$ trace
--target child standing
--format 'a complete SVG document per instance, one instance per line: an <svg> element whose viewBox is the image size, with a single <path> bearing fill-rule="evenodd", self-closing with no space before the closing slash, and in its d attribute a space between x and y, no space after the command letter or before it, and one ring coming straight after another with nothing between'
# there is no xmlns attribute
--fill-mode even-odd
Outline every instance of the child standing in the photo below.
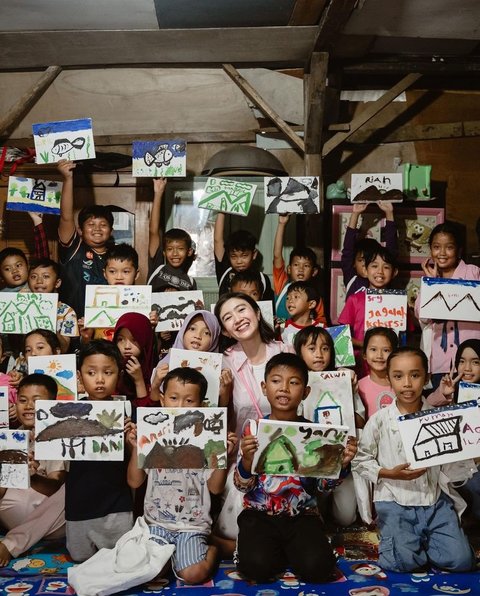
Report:
<svg viewBox="0 0 480 596"><path fill-rule="evenodd" d="M387 362L388 356L398 347L398 338L396 334L392 329L381 327L376 327L366 331L363 346L363 357L368 366L369 374L362 378L358 384L358 390L361 398L366 410L366 419L370 418L378 409L383 408L391 404L395 399L395 395L392 390L390 384L387 374Z"/></svg>
<svg viewBox="0 0 480 596"><path fill-rule="evenodd" d="M133 522L131 492L126 480L127 466L125 461L71 461L66 483L65 507L67 548L73 560L78 562L85 561L101 548L113 548L120 537L132 528ZM115 345L105 340L92 340L80 350L78 361L79 367L78 375L89 400L110 400L116 389L122 362L121 354ZM125 428L127 438L132 424L127 421Z"/></svg>
<svg viewBox="0 0 480 596"><path fill-rule="evenodd" d="M418 349L403 346L391 353L387 362L387 373L396 397L395 403L378 411L369 420L364 428L357 455L351 468L375 484L375 504L380 532L379 565L384 569L399 572L412 572L429 564L453 572L472 571L475 561L472 550L463 532L456 512L463 502L455 491L449 486L450 482L463 480L470 477L474 468L470 461L410 470L398 429L398 419L400 415L411 414L427 408L422 405L423 389L428 380L428 362L424 353Z"/></svg>
<svg viewBox="0 0 480 596"><path fill-rule="evenodd" d="M263 289L261 277L259 272L250 269L236 273L231 279L230 286L230 292L247 294L257 302L263 299Z"/></svg>
<svg viewBox="0 0 480 596"><path fill-rule="evenodd" d="M167 543L175 545L175 551L172 557L172 565L176 576L189 584L200 584L205 582L211 577L216 560L217 548L209 543L212 522L210 514L210 494L220 494L225 484L226 470L186 469L157 469L143 470L138 468L138 457L136 441L136 433L131 433L129 440L132 448L132 452L128 468L128 484L134 489L140 487L148 475L144 507L145 519L149 526L152 539L162 544ZM168 373L164 380L163 393L160 400L162 407L171 408L181 407L196 408L201 407L207 393L207 381L201 373L188 367L174 369ZM236 439L233 433L229 433L229 448L231 449Z"/></svg>
<svg viewBox="0 0 480 596"><path fill-rule="evenodd" d="M241 457L237 464L234 477L236 487L244 493L244 508L238 519L239 530L238 543L238 570L247 577L259 583L270 581L288 566L304 581L315 583L328 581L335 567L335 557L316 507L316 491L333 489L341 481L288 476L272 476L252 474L252 465L258 442L247 423L243 432L241 442ZM309 393L307 367L300 357L293 354L278 354L267 362L262 389L271 407L270 420L306 422L306 419L297 415L298 406ZM346 469L356 452L355 442L348 444L344 453L342 477L348 473Z"/></svg>
<svg viewBox="0 0 480 596"><path fill-rule="evenodd" d="M291 331L298 330L310 325L319 326L325 326L327 322L324 316L318 316L318 306L321 302L323 312L323 302L317 290L308 282L299 281L293 282L288 286L286 304L289 317L285 323L285 330Z"/></svg>

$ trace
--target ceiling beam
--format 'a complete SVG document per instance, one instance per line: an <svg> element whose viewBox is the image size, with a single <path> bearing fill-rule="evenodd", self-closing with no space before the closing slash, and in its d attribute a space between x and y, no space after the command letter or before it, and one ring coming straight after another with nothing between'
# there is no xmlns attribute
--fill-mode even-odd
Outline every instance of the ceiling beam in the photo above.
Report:
<svg viewBox="0 0 480 596"><path fill-rule="evenodd" d="M476 73L480 72L480 58L474 56L462 59L437 58L427 61L424 59L413 60L415 59L401 59L393 61L370 61L350 63L344 63L341 65L342 71L345 75L400 75L411 72L415 72L428 75L462 76L469 73Z"/></svg>
<svg viewBox="0 0 480 596"><path fill-rule="evenodd" d="M312 51L320 51L329 50L333 48L345 26L358 0L330 0L328 5L323 12L321 19L319 23Z"/></svg>
<svg viewBox="0 0 480 596"><path fill-rule="evenodd" d="M203 66L222 63L273 64L280 66L303 66L309 58L317 30L316 26L278 26L274 27L249 27L145 30L123 30L34 31L0 32L0 63L12 70L36 68L56 64L66 67L71 66L82 67L95 66L153 64L157 66L191 64Z"/></svg>
<svg viewBox="0 0 480 596"><path fill-rule="evenodd" d="M346 132L340 132L336 134L324 144L322 152L323 158L327 155L351 136L366 123L393 101L398 95L404 91L419 79L423 75L416 73L411 73L405 77L384 94L377 100L363 110L350 124L350 130Z"/></svg>
<svg viewBox="0 0 480 596"><path fill-rule="evenodd" d="M288 25L316 25L318 22L325 6L328 0L296 0Z"/></svg>

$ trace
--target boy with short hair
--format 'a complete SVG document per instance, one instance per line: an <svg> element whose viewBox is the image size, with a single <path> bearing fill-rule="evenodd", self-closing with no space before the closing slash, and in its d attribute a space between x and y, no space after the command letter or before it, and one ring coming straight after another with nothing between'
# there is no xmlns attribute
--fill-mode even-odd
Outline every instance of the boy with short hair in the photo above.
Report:
<svg viewBox="0 0 480 596"><path fill-rule="evenodd" d="M113 548L120 537L132 528L133 521L131 492L126 480L127 465L125 457L124 461L71 461L66 482L65 508L67 547L73 560L78 562L85 561L101 548ZM93 340L81 348L78 359L78 376L90 400L110 400L115 392L122 363L122 357L116 345L104 340ZM127 419L125 426L125 431L127 442L132 423Z"/></svg>
<svg viewBox="0 0 480 596"><path fill-rule="evenodd" d="M215 221L214 232L214 251L216 275L219 288L219 296L228 292L230 288L231 279L235 274L252 269L254 270L254 263L258 255L256 247L257 241L253 234L246 230L239 230L232 232L226 240L224 240L225 213L218 213ZM273 300L273 294L269 277L262 272L259 272L262 284L262 296L264 300Z"/></svg>
<svg viewBox="0 0 480 596"><path fill-rule="evenodd" d="M257 302L262 300L263 289L260 274L256 271L250 270L246 270L237 273L231 278L230 287L230 292L236 292L243 293L249 296Z"/></svg>
<svg viewBox="0 0 480 596"><path fill-rule="evenodd" d="M12 557L18 557L41 539L57 539L63 537L65 532L64 499L65 493L63 487L66 471L65 461L34 461L30 461L30 488L24 489L0 488L0 524L9 531L0 543L0 566L7 566ZM35 419L35 401L40 400L55 400L57 395L57 383L47 375L35 373L25 377L19 382L17 401L15 406L17 418L21 429L33 431Z"/></svg>
<svg viewBox="0 0 480 596"><path fill-rule="evenodd" d="M8 247L0 251L0 278L4 286L0 291L5 292L18 292L25 288L27 284L28 272L28 264L26 254L21 250L14 247Z"/></svg>
<svg viewBox="0 0 480 596"><path fill-rule="evenodd" d="M162 200L166 185L166 178L153 179L154 195L149 226L149 257L147 283L152 286L154 292L162 291L165 287L172 286L182 291L191 291L197 288L195 280L188 275L188 270L194 258L194 250L191 237L185 230L173 228L165 232L162 237L160 230L160 220Z"/></svg>
<svg viewBox="0 0 480 596"><path fill-rule="evenodd" d="M210 494L220 494L224 488L227 470L185 469L157 469L143 470L138 468L138 456L136 438L133 432L129 438L132 448L132 452L128 468L128 482L131 488L136 489L148 478L144 507L144 515L149 527L153 539L161 544L167 542L175 545L175 551L172 557L173 570L178 577L189 584L202 584L211 577L216 560L217 548L208 544L211 531L210 502ZM195 408L202 407L207 391L207 379L198 371L188 367L181 367L168 372L163 382L163 393L160 398L161 407L181 407ZM236 439L234 433L228 433L229 452L233 449Z"/></svg>
<svg viewBox="0 0 480 596"><path fill-rule="evenodd" d="M465 509L465 503L451 486L453 482L461 482L471 477L476 470L473 460L462 461L420 469L411 470L401 440L397 422L400 416L414 413L430 408L429 404L423 404L423 389L429 378L427 357L421 350L406 346L397 349L390 354L387 361L387 374L397 401L378 411L366 422L356 458L352 463L352 469L375 485L374 498L380 535L379 564L383 569L405 573L410 573L430 565L452 572L463 572L473 570L475 563L475 556L461 528L458 515Z"/></svg>
<svg viewBox="0 0 480 596"><path fill-rule="evenodd" d="M289 317L285 323L285 329L291 328L299 330L311 325L316 326L326 326L326 321L325 317L319 317L317 313L317 306L322 300L317 290L309 282L300 281L289 284L287 292L287 302L286 304Z"/></svg>
<svg viewBox="0 0 480 596"><path fill-rule="evenodd" d="M83 317L85 305L85 286L89 284L106 284L103 272L105 262L104 260L107 249L112 240L113 218L112 212L107 207L100 205L90 205L81 209L78 215L78 231L75 224L73 193L73 171L76 166L74 162L61 159L58 163L58 169L63 178L62 197L60 207L60 220L58 229L59 245L59 256L61 264L65 266L65 278L62 285L61 298L74 309L78 317Z"/></svg>
<svg viewBox="0 0 480 596"><path fill-rule="evenodd" d="M244 495L244 508L238 518L239 533L237 545L238 560L237 569L249 579L262 583L269 581L288 566L304 581L314 583L329 581L335 566L335 555L326 535L317 509L316 492L334 489L348 473L348 466L356 451L355 439L350 440L344 452L343 467L339 480L331 480L290 476L272 476L251 473L254 455L258 448L258 442L247 421L242 435L240 456L234 474L235 485ZM307 366L299 356L289 353L281 353L270 359L266 366L262 390L272 407L269 419L296 422L309 422L297 414L298 407L309 394Z"/></svg>
<svg viewBox="0 0 480 596"><path fill-rule="evenodd" d="M283 246L285 231L287 225L289 221L290 215L279 215L278 223L274 241L274 248L273 275L275 298L275 314L277 319L280 324L288 319L289 315L286 303L287 299L287 293L290 283L299 281L306 282L310 281L310 285L314 285L314 279L319 272L316 256L313 250L307 247L298 246L293 249L290 254L288 267L285 267L285 262L283 258ZM325 319L323 301L320 300L316 307L318 318Z"/></svg>

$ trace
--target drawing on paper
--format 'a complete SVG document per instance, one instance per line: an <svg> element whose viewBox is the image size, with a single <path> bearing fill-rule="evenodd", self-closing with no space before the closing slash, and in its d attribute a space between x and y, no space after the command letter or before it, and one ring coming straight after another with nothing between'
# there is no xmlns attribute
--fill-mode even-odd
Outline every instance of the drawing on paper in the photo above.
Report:
<svg viewBox="0 0 480 596"><path fill-rule="evenodd" d="M60 203L63 184L60 182L29 178L10 176L8 180L8 187L6 209L13 211L26 211L60 215Z"/></svg>
<svg viewBox="0 0 480 596"><path fill-rule="evenodd" d="M220 377L223 357L221 353L213 353L200 351L186 350L173 348L170 350L169 371L179 367L189 367L199 371L205 376L208 386L206 397L204 401L204 406L217 406L219 397Z"/></svg>
<svg viewBox="0 0 480 596"><path fill-rule="evenodd" d="M264 202L266 214L283 214L287 213L306 214L316 214L320 212L319 199L319 177L264 177Z"/></svg>
<svg viewBox="0 0 480 596"><path fill-rule="evenodd" d="M199 199L194 198L195 205L200 208L241 215L242 216L247 216L250 210L254 197L257 186L258 185L246 182L242 182L226 179L212 177L208 178L202 194Z"/></svg>
<svg viewBox="0 0 480 596"><path fill-rule="evenodd" d="M0 429L9 428L9 416L8 407L9 409L8 394L9 390L8 386L0 386Z"/></svg>
<svg viewBox="0 0 480 596"><path fill-rule="evenodd" d="M28 370L29 374L36 373L48 375L54 379L58 387L57 400L77 400L76 354L59 354L61 355L43 356L32 356L28 357Z"/></svg>
<svg viewBox="0 0 480 596"><path fill-rule="evenodd" d="M175 140L143 141L134 141L132 145L132 175L136 177L186 177L186 141L179 139Z"/></svg>
<svg viewBox="0 0 480 596"><path fill-rule="evenodd" d="M87 285L85 289L85 327L96 328L113 328L118 320L123 314L131 312L136 312L149 317L151 310L152 290L151 286L145 285Z"/></svg>
<svg viewBox="0 0 480 596"><path fill-rule="evenodd" d="M375 327L386 327L398 332L406 330L407 308L407 295L405 291L401 290L379 290L367 289L365 303L365 330Z"/></svg>
<svg viewBox="0 0 480 596"><path fill-rule="evenodd" d="M328 426L316 424L299 422L287 422L262 419L258 423L257 435L258 447L254 457L252 468L254 473L281 476L295 475L322 478L338 478L341 470L344 449L347 441L348 429L343 426Z"/></svg>
<svg viewBox="0 0 480 596"><path fill-rule="evenodd" d="M58 294L52 293L46 293L42 294L25 292L0 292L0 333L13 334L25 334L35 329L41 328L55 332L57 315Z"/></svg>
<svg viewBox="0 0 480 596"><path fill-rule="evenodd" d="M469 280L442 278L438 278L422 277L420 295L421 295L420 318L439 320L454 320L478 322L480 319L480 281L476 280Z"/></svg>
<svg viewBox="0 0 480 596"><path fill-rule="evenodd" d="M28 451L29 445L29 431L23 430L2 430L0 433L0 488L13 488L24 489L29 487Z"/></svg>
<svg viewBox="0 0 480 596"><path fill-rule="evenodd" d="M471 383L460 381L458 388L458 396L457 403L464 403L470 401L477 400L477 402L480 406L480 384L476 383Z"/></svg>
<svg viewBox="0 0 480 596"><path fill-rule="evenodd" d="M348 325L339 325L331 327L325 329L333 339L335 351L335 367L350 366L355 366L355 360L351 335L350 326Z"/></svg>
<svg viewBox="0 0 480 596"><path fill-rule="evenodd" d="M157 292L152 294L152 309L157 312L159 321L155 329L156 332L165 331L178 331L181 327L186 316L196 310L203 309L204 305L203 292L198 290L183 292Z"/></svg>
<svg viewBox="0 0 480 596"><path fill-rule="evenodd" d="M303 416L313 422L328 425L347 426L351 435L355 435L355 424L351 378L350 370L339 370L337 371L309 372L308 384L311 389L309 395L303 401Z"/></svg>
<svg viewBox="0 0 480 596"><path fill-rule="evenodd" d="M227 454L226 437L227 429L226 408L137 408L137 430L138 466L143 469L156 468L192 468L225 469L227 465Z"/></svg>
<svg viewBox="0 0 480 596"><path fill-rule="evenodd" d="M352 174L351 179L351 203L364 203L377 202L383 200L395 202L399 202L403 201L403 178L402 173L374 173L370 174Z"/></svg>
<svg viewBox="0 0 480 596"><path fill-rule="evenodd" d="M411 469L415 469L459 461L480 456L480 410L476 400L458 404L430 409L399 417L398 426L408 462L411 464Z"/></svg>
<svg viewBox="0 0 480 596"><path fill-rule="evenodd" d="M69 401L65 402L44 400L38 400L36 404L35 427L35 459L56 460L60 459L73 460L123 460L124 444L124 403L120 401Z"/></svg>
<svg viewBox="0 0 480 596"><path fill-rule="evenodd" d="M92 120L89 118L82 119L34 124L32 124L36 154L36 161L41 164L56 163L62 159L73 160L91 159L95 158L95 151L92 124Z"/></svg>

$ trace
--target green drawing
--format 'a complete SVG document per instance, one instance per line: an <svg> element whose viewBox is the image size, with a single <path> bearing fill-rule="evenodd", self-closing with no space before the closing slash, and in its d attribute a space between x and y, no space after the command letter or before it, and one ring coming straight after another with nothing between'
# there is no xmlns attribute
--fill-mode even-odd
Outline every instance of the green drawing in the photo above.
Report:
<svg viewBox="0 0 480 596"><path fill-rule="evenodd" d="M121 425L118 421L122 418L123 414L122 413L116 414L115 409L108 413L105 409L101 411L103 412L97 414L97 418L99 422L107 428L111 429L115 427L121 427Z"/></svg>
<svg viewBox="0 0 480 596"><path fill-rule="evenodd" d="M277 429L271 437L271 441L261 455L258 462L257 467L257 472L273 475L294 474L298 466L298 461L293 443L287 437L282 434L282 429Z"/></svg>
<svg viewBox="0 0 480 596"><path fill-rule="evenodd" d="M43 151L45 152L40 152L40 157L44 163L48 163L50 155L48 151Z"/></svg>
<svg viewBox="0 0 480 596"><path fill-rule="evenodd" d="M16 193L18 191L18 187L16 183L14 181L10 186L10 193L9 193L12 198Z"/></svg>

